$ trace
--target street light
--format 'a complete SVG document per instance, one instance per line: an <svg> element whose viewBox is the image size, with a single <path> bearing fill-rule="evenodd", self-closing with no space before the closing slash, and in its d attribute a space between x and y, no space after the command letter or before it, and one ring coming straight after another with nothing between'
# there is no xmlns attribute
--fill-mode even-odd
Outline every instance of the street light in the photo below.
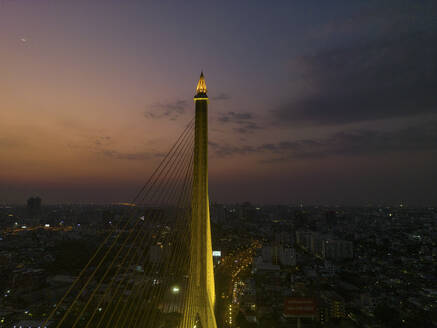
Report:
<svg viewBox="0 0 437 328"><path fill-rule="evenodd" d="M177 294L181 291L180 290L179 286L173 286L171 290L173 294Z"/></svg>

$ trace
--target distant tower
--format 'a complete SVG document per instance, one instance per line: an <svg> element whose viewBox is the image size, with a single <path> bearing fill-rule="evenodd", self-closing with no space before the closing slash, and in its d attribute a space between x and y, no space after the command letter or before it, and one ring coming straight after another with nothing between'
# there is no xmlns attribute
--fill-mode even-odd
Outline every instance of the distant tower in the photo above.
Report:
<svg viewBox="0 0 437 328"><path fill-rule="evenodd" d="M193 174L192 207L190 258L190 264L189 281L184 310L181 328L216 328L217 326L214 312L215 298L215 289L212 252L210 222L208 191L208 167L207 163L208 133L208 103L207 90L204 76L202 71L196 90L194 98L195 108L194 169Z"/></svg>
<svg viewBox="0 0 437 328"><path fill-rule="evenodd" d="M27 211L28 215L32 218L38 217L41 213L41 205L42 201L40 197L30 197L27 201Z"/></svg>

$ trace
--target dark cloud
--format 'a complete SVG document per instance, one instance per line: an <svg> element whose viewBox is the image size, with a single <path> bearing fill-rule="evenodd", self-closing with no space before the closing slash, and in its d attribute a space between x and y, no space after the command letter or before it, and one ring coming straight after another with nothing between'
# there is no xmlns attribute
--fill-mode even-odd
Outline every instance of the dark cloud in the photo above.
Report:
<svg viewBox="0 0 437 328"><path fill-rule="evenodd" d="M252 153L258 151L254 148L250 146L234 146L227 144L221 144L211 141L209 141L209 146L213 149L214 153L221 157L237 155L238 154L243 154Z"/></svg>
<svg viewBox="0 0 437 328"><path fill-rule="evenodd" d="M230 111L230 112L220 114L217 120L219 123L224 124L230 123L230 124L234 125L234 131L244 134L253 132L262 128L255 122L254 117L252 113L246 112L239 113Z"/></svg>
<svg viewBox="0 0 437 328"><path fill-rule="evenodd" d="M259 125L253 122L247 122L247 123L241 126L234 129L234 131L239 132L237 133L245 134L254 132L254 131L262 129Z"/></svg>
<svg viewBox="0 0 437 328"><path fill-rule="evenodd" d="M98 137L97 137L94 143L96 144L94 145L98 147L102 146L106 146L112 143L112 138L109 136L100 136Z"/></svg>
<svg viewBox="0 0 437 328"><path fill-rule="evenodd" d="M245 113L238 113L234 112L230 111L232 112L223 113L219 116L218 120L223 123L232 122L238 122L250 120L253 118L253 114L247 112Z"/></svg>
<svg viewBox="0 0 437 328"><path fill-rule="evenodd" d="M0 149L4 148L5 149L15 148L24 146L26 144L24 140L15 139L2 137L0 139Z"/></svg>
<svg viewBox="0 0 437 328"><path fill-rule="evenodd" d="M231 96L228 94L224 93L220 93L219 95L211 97L212 100L218 101L227 100L231 99Z"/></svg>
<svg viewBox="0 0 437 328"><path fill-rule="evenodd" d="M393 131L355 130L339 132L325 138L317 139L305 139L290 141L283 141L275 143L268 143L257 146L232 146L225 144L221 145L210 141L210 146L215 153L220 156L229 156L253 153L270 153L273 157L266 161L294 158L318 158L332 156L373 155L394 152L431 151L437 151L437 121L434 121Z"/></svg>
<svg viewBox="0 0 437 328"><path fill-rule="evenodd" d="M163 118L168 118L172 120L176 119L181 115L185 113L185 110L188 106L188 102L185 100L179 100L169 103L158 103L151 106L151 110L147 110L144 114L146 118L158 119Z"/></svg>
<svg viewBox="0 0 437 328"><path fill-rule="evenodd" d="M316 24L311 28L306 31L308 38L320 38L320 41L325 40L333 41L331 39L339 36L346 37L350 37L355 39L375 33L399 34L399 32L407 32L413 28L430 25L435 19L435 13L436 5L434 0L422 0L418 2L414 0L406 0L402 1L396 0L386 0L375 2L369 1L358 9L353 11L342 19L333 20L329 20L320 25Z"/></svg>
<svg viewBox="0 0 437 328"><path fill-rule="evenodd" d="M420 114L437 112L437 20L432 25L396 34L371 40L363 41L332 49L326 49L314 55L300 58L293 62L294 79L306 84L308 88L306 94L296 96L273 111L274 117L281 122L301 124L305 122L309 124L339 124L381 119L412 116Z"/></svg>
<svg viewBox="0 0 437 328"><path fill-rule="evenodd" d="M147 160L158 157L162 157L163 155L162 153L152 152L145 152L127 153L123 153L113 150L103 150L99 152L107 157L123 160Z"/></svg>
<svg viewBox="0 0 437 328"><path fill-rule="evenodd" d="M161 157L165 155L164 153L155 151L148 151L127 153L118 151L113 149L116 142L112 137L108 136L97 136L94 138L90 138L88 145L78 144L67 144L68 147L72 149L81 149L89 151L99 156L103 156L107 158L122 160L131 160L136 161L147 160L152 159L157 157Z"/></svg>

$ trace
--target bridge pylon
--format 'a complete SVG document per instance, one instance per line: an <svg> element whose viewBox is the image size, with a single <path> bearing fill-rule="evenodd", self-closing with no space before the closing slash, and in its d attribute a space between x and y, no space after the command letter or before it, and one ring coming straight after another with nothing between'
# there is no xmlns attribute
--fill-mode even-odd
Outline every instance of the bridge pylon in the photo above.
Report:
<svg viewBox="0 0 437 328"><path fill-rule="evenodd" d="M189 279L185 302L181 328L216 328L217 326L214 312L215 300L215 289L212 252L208 190L208 103L207 90L204 76L202 71L196 90L194 98L195 108L195 129L194 152L193 181L191 208L192 206L190 232L191 236L190 249Z"/></svg>

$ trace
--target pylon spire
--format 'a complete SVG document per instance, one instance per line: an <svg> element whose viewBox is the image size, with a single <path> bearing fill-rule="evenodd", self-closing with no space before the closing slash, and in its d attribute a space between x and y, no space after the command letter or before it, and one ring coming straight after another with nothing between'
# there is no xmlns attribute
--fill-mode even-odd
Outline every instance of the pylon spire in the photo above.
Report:
<svg viewBox="0 0 437 328"><path fill-rule="evenodd" d="M198 83L197 82L196 93L195 98L206 98L207 96L207 89L205 80L203 72L203 70L202 69L200 76Z"/></svg>

